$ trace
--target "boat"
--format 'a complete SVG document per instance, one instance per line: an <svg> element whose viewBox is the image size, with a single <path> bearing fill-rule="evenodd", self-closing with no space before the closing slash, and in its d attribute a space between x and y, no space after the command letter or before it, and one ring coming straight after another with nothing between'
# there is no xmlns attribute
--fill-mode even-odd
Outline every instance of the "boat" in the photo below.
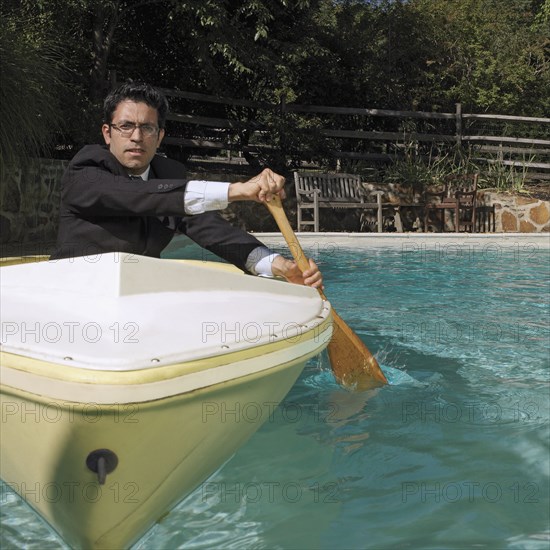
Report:
<svg viewBox="0 0 550 550"><path fill-rule="evenodd" d="M319 354L327 345L332 333L331 306L315 289L250 275L222 263L159 259L119 253L51 261L6 260L0 270L2 309L0 392L2 416L1 435L0 478L17 493L73 548L108 549L127 548L140 539L162 516L224 464L267 419L298 378L307 360Z"/></svg>

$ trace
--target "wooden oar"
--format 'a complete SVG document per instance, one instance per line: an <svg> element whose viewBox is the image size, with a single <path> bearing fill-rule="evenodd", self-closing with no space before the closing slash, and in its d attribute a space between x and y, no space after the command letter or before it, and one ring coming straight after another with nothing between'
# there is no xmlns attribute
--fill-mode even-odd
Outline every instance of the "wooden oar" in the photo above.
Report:
<svg viewBox="0 0 550 550"><path fill-rule="evenodd" d="M328 352L333 372L337 381L347 388L354 389L359 391L378 387L388 383L377 361L362 341L337 313L332 309L334 333L328 347ZM274 218L299 268L303 272L310 268L309 263L284 211L280 198L276 194L270 202L266 202L267 207ZM321 297L326 299L323 291L319 290Z"/></svg>

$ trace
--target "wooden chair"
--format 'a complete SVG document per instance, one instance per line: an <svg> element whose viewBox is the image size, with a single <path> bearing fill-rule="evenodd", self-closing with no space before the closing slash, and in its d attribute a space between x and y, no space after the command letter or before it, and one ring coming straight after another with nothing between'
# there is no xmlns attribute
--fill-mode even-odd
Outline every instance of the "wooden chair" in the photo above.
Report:
<svg viewBox="0 0 550 550"><path fill-rule="evenodd" d="M476 232L476 204L478 173L473 174L447 176L444 181L444 190L438 193L431 193L427 194L425 207L424 226L425 232L427 230L431 211L440 212L440 227L443 232L445 228L445 211L450 210L453 214L453 221L456 233L462 230L472 232Z"/></svg>

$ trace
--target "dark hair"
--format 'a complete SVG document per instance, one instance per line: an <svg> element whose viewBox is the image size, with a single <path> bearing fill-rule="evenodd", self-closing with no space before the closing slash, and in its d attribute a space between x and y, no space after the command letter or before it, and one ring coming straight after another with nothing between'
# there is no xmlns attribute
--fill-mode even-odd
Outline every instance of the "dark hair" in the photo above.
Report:
<svg viewBox="0 0 550 550"><path fill-rule="evenodd" d="M155 88L148 84L144 83L127 82L109 93L104 102L104 123L111 124L114 112L120 103L126 100L145 103L158 111L158 124L160 128L164 128L167 114L169 109L168 102L164 94Z"/></svg>

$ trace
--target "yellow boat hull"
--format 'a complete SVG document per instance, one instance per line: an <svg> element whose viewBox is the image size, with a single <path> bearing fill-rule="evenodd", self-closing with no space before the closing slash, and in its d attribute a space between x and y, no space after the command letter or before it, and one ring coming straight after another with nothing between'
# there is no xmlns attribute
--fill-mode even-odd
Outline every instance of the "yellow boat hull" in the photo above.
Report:
<svg viewBox="0 0 550 550"><path fill-rule="evenodd" d="M330 307L324 304L325 313L313 328L290 338L279 338L254 347L187 362L162 364L134 370L92 370L7 352L1 354L1 373L0 404L2 413L0 466L2 479L42 516L71 547L91 549L127 548L134 543L173 506L217 470L270 416L292 386L308 360L327 346L331 334ZM98 450L111 452L117 459L116 467L107 473L103 484L87 463L91 454Z"/></svg>

